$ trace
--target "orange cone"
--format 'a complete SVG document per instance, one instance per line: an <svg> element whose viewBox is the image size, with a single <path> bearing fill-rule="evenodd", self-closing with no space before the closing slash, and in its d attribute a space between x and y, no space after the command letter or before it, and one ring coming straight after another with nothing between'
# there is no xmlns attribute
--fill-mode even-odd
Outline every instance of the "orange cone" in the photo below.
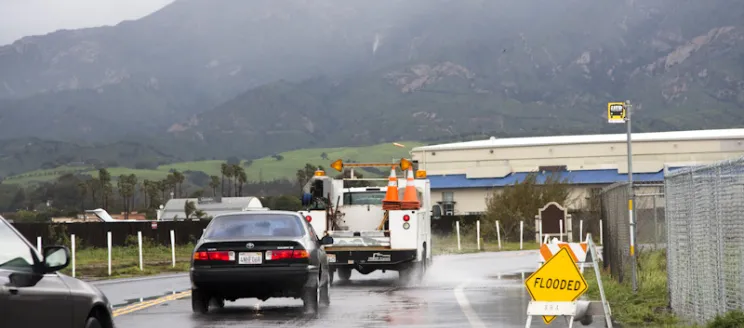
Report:
<svg viewBox="0 0 744 328"><path fill-rule="evenodd" d="M398 198L397 177L395 171L395 167L391 167L391 172L389 177L389 181L385 197L382 202L383 210L400 210L401 203Z"/></svg>
<svg viewBox="0 0 744 328"><path fill-rule="evenodd" d="M414 174L412 168L409 168L406 183L403 199L401 203L402 209L407 210L416 210L420 208L420 203L417 192L415 187Z"/></svg>

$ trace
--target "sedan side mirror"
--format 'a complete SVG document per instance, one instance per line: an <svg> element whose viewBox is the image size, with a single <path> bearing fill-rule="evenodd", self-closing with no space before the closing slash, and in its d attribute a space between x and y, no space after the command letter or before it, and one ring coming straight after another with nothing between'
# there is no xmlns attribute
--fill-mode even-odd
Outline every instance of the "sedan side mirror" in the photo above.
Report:
<svg viewBox="0 0 744 328"><path fill-rule="evenodd" d="M64 246L47 246L43 248L43 257L44 273L50 273L58 271L63 269L68 266L71 258L69 250Z"/></svg>
<svg viewBox="0 0 744 328"><path fill-rule="evenodd" d="M321 240L321 245L330 245L334 243L334 240L332 236L326 235Z"/></svg>

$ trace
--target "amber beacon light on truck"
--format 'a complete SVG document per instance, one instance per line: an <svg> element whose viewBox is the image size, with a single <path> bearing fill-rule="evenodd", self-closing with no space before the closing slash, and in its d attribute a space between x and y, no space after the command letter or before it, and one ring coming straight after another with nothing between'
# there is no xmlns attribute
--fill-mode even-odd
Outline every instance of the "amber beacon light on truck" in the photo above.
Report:
<svg viewBox="0 0 744 328"><path fill-rule="evenodd" d="M417 169L417 163L403 157L398 163L344 163L343 160L339 159L331 163L329 166L339 172L343 172L346 168L383 167L391 168L391 174L390 179L393 179L397 186L397 176L394 171L398 166L404 174L404 178L408 180L419 179L426 179L427 175L426 171ZM326 196L324 190L330 189L330 182L332 178L328 176L324 170L318 169L314 173L310 183L314 186L305 191L302 197L302 202L303 206L308 205L312 202L314 198L320 197L321 198ZM390 194L383 203L385 209L392 209L386 203L392 202L398 205L401 201L397 200L397 192L395 196L396 199L391 199ZM413 207L416 203L412 201L409 207ZM363 180L382 180L380 179L360 179ZM349 179L355 179L353 176ZM310 221L311 217L306 219ZM412 189L409 193L413 193Z"/></svg>
<svg viewBox="0 0 744 328"><path fill-rule="evenodd" d="M414 168L414 163L407 159L403 158L397 163L347 163L345 164L340 158L329 165L334 169L340 172L343 172L344 168L363 167L389 167L393 168L398 165L403 172L407 171L410 169L415 169L415 178L422 179L426 179L426 171L420 170Z"/></svg>

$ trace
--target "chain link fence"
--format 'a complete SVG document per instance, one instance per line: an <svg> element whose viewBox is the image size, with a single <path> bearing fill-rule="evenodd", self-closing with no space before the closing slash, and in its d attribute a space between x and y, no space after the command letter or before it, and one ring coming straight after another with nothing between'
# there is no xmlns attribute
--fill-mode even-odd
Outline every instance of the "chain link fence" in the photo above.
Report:
<svg viewBox="0 0 744 328"><path fill-rule="evenodd" d="M627 182L618 182L603 189L600 194L602 212L604 245L603 246L605 266L610 268L611 276L620 282L630 278L632 274L630 251L630 220L628 206L629 189ZM634 208L636 212L636 236L635 243L637 254L645 249L664 247L666 242L665 218L663 184L657 183L634 182L634 192L636 196L634 203Z"/></svg>
<svg viewBox="0 0 744 328"><path fill-rule="evenodd" d="M668 264L668 282L671 306L675 313L692 321L702 324L727 311L744 308L744 158L722 162L711 165L685 169L665 174L666 211L668 238L667 260Z"/></svg>

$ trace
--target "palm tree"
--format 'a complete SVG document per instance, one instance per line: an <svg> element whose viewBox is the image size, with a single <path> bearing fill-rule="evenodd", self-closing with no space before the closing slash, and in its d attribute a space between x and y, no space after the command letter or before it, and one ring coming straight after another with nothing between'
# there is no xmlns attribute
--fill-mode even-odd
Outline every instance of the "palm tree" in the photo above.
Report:
<svg viewBox="0 0 744 328"><path fill-rule="evenodd" d="M238 165L234 165L233 168L233 174L235 178L235 196L242 196L242 187L245 182L247 182L247 176L245 171L244 168Z"/></svg>
<svg viewBox="0 0 744 328"><path fill-rule="evenodd" d="M95 207L97 201L96 194L96 188L99 184L99 183L98 179L94 178L90 178L92 179L86 180L87 189L90 191L92 205Z"/></svg>
<svg viewBox="0 0 744 328"><path fill-rule="evenodd" d="M102 199L101 204L103 209L106 210L108 209L108 199L112 192L111 180L111 176L106 168L101 168L98 173L99 177L98 179L100 184L101 194Z"/></svg>
<svg viewBox="0 0 744 328"><path fill-rule="evenodd" d="M128 219L128 198L129 200L128 193L128 180L127 176L122 174L117 180L117 188L121 197L123 201L123 205L125 214L125 219Z"/></svg>
<svg viewBox="0 0 744 328"><path fill-rule="evenodd" d="M233 196L237 196L238 192L238 181L240 176L240 172L245 170L239 165L237 165L233 164L231 168L233 179L233 185L234 187L233 192Z"/></svg>
<svg viewBox="0 0 744 328"><path fill-rule="evenodd" d="M225 176L228 180L228 185L227 183L228 188L228 192L227 193L228 197L231 195L232 191L232 178L234 175L234 170L232 165L227 165L226 163L226 167Z"/></svg>
<svg viewBox="0 0 744 328"><path fill-rule="evenodd" d="M166 202L166 191L167 191L169 187L167 179L164 179L157 182L157 189L162 192L161 193L162 197L161 201L164 203Z"/></svg>
<svg viewBox="0 0 744 328"><path fill-rule="evenodd" d="M196 207L193 201L186 201L185 205L184 206L184 210L186 217L186 219L190 218L191 215L196 211Z"/></svg>
<svg viewBox="0 0 744 328"><path fill-rule="evenodd" d="M88 184L84 181L80 181L77 185L81 203L81 213L85 213L85 198L87 194L88 190Z"/></svg>
<svg viewBox="0 0 744 328"><path fill-rule="evenodd" d="M158 190L160 190L160 182L158 181L150 181L147 189L150 196L149 202L149 206L148 208L155 206L157 202L161 201L158 194Z"/></svg>
<svg viewBox="0 0 744 328"><path fill-rule="evenodd" d="M226 176L228 175L228 164L226 163L222 163L221 166L220 170L221 172L221 194L224 198L225 194L224 188L225 184L224 181Z"/></svg>
<svg viewBox="0 0 744 328"><path fill-rule="evenodd" d="M127 180L128 190L127 188L128 195L131 200L129 203L129 206L127 210L127 219L129 214L129 211L133 210L135 206L136 188L138 184L138 180L135 174L131 174L127 176Z"/></svg>
<svg viewBox="0 0 744 328"><path fill-rule="evenodd" d="M210 176L211 180L209 183L209 187L212 188L213 192L213 196L216 196L216 189L220 184L220 178L217 176L213 176Z"/></svg>
<svg viewBox="0 0 744 328"><path fill-rule="evenodd" d="M172 174L173 176L173 180L175 184L175 188L174 193L178 199L179 198L180 198L182 194L182 183L184 182L185 178L184 174L176 170L174 170Z"/></svg>
<svg viewBox="0 0 744 328"><path fill-rule="evenodd" d="M151 190L151 181L147 179L144 179L142 185L141 190L143 194L144 198L144 206L145 208L149 208L149 201L151 196L149 191Z"/></svg>
<svg viewBox="0 0 744 328"><path fill-rule="evenodd" d="M173 194L173 197L177 198L178 197L176 193L177 183L177 179L174 173L170 173L166 178L166 184Z"/></svg>
<svg viewBox="0 0 744 328"><path fill-rule="evenodd" d="M239 177L239 196L242 196L242 192L244 184L247 182L247 175L245 171L241 169L241 171Z"/></svg>

